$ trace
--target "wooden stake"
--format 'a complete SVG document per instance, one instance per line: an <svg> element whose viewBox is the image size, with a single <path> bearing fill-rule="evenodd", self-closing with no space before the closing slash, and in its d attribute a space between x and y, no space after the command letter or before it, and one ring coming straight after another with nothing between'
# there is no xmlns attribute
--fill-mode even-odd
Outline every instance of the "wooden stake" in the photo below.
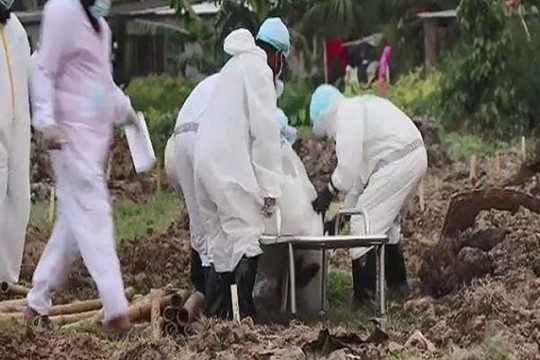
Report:
<svg viewBox="0 0 540 360"><path fill-rule="evenodd" d="M469 178L472 184L473 183L474 184L477 178L477 160L476 155L472 155L470 159L470 174Z"/></svg>
<svg viewBox="0 0 540 360"><path fill-rule="evenodd" d="M498 178L500 177L501 173L501 162L500 155L498 152L495 156L494 162L495 172L495 177Z"/></svg>
<svg viewBox="0 0 540 360"><path fill-rule="evenodd" d="M240 322L240 314L239 307L238 292L237 285L231 285L231 295L233 314L233 320L238 323Z"/></svg>
<svg viewBox="0 0 540 360"><path fill-rule="evenodd" d="M161 330L160 307L160 299L157 295L152 299L151 306L151 323L152 335L154 339L155 340L159 340L161 337Z"/></svg>
<svg viewBox="0 0 540 360"><path fill-rule="evenodd" d="M49 222L52 223L53 223L54 219L55 207L55 187L53 186L50 191L50 195L49 212Z"/></svg>
<svg viewBox="0 0 540 360"><path fill-rule="evenodd" d="M324 60L323 67L324 71L325 83L328 83L329 79L329 77L327 65L327 49L326 42L323 38L323 62Z"/></svg>
<svg viewBox="0 0 540 360"><path fill-rule="evenodd" d="M420 210L423 212L425 209L425 196L424 183L424 179L422 179L419 185L418 192L419 198Z"/></svg>
<svg viewBox="0 0 540 360"><path fill-rule="evenodd" d="M112 169L114 156L114 152L113 150L110 154L107 162L106 177L107 182L109 182L111 178L112 173Z"/></svg>
<svg viewBox="0 0 540 360"><path fill-rule="evenodd" d="M161 163L159 160L157 163L157 168L156 181L157 191L161 191L162 187L162 178Z"/></svg>
<svg viewBox="0 0 540 360"><path fill-rule="evenodd" d="M521 150L523 159L526 159L526 141L524 136L522 136L521 139Z"/></svg>

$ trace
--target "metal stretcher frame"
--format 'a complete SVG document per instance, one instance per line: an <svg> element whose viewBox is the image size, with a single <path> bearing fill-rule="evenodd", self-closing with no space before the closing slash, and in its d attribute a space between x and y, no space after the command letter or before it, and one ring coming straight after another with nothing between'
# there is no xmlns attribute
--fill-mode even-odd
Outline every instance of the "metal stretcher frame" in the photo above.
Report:
<svg viewBox="0 0 540 360"><path fill-rule="evenodd" d="M296 287L294 255L294 249L321 250L322 256L321 297L321 310L325 313L327 305L327 290L328 268L327 250L331 249L365 247L375 247L378 254L378 260L379 274L378 278L379 298L379 308L380 316L386 316L385 275L385 247L388 241L388 236L385 234L370 234L369 218L367 212L363 209L343 209L337 214L335 234L339 234L339 230L341 226L342 219L347 216L363 215L366 235L346 235L324 236L303 236L289 235L273 236L263 235L258 242L263 246L284 245L288 245L289 275L289 289L291 309L291 314L296 315L297 311L296 300Z"/></svg>

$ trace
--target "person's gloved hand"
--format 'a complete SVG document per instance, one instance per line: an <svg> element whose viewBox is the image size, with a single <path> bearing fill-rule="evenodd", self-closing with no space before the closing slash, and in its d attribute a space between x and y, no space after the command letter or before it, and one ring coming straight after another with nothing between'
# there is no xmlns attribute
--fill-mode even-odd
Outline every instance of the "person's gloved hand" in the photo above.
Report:
<svg viewBox="0 0 540 360"><path fill-rule="evenodd" d="M273 216L275 212L276 200L275 198L266 197L265 199L264 197L264 204L261 211L264 217L269 218Z"/></svg>
<svg viewBox="0 0 540 360"><path fill-rule="evenodd" d="M44 143L45 147L49 150L61 150L66 141L65 142L65 137L62 131L58 125L50 125L43 130L43 135Z"/></svg>
<svg viewBox="0 0 540 360"><path fill-rule="evenodd" d="M324 214L328 209L333 199L334 195L330 190L331 189L327 186L320 191L319 192L317 198L312 202L313 210L318 213L320 214Z"/></svg>

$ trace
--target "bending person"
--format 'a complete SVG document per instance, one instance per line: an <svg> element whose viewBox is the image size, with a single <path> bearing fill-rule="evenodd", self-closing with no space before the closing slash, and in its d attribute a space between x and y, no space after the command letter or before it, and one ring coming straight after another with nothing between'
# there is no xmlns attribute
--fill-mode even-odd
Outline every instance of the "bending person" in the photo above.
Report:
<svg viewBox="0 0 540 360"><path fill-rule="evenodd" d="M138 124L137 116L131 108L129 100L113 82L110 64L111 31L103 17L107 14L110 4L109 0L49 0L45 6L43 14L42 42L33 71L32 80L34 127L43 133L46 145L50 151L58 200L57 217L51 237L47 244L33 277L33 287L27 296L28 306L26 320L31 321L38 316L48 315L52 292L61 284L79 252L89 272L96 284L103 304L105 321L110 329L124 335L130 327L119 261L116 254L112 213L104 169L112 139L113 121L117 121Z"/></svg>
<svg viewBox="0 0 540 360"><path fill-rule="evenodd" d="M322 189L313 203L313 209L320 213L325 213L334 197L338 192L346 193L346 207L365 208L369 215L372 233L388 233L392 246L387 247L388 257L386 279L388 286L393 289L407 290L407 280L405 264L401 250L397 245L400 239L399 215L409 199L413 197L418 186L427 169L427 157L421 134L407 115L386 99L369 95L346 98L335 87L328 85L321 85L314 93L311 100L310 113L314 134L320 136L327 135L335 139L338 164L327 187ZM376 273L375 252L370 249L358 248L352 249L354 297L357 301L367 301L376 290ZM365 234L362 219L354 216L350 226L353 234Z"/></svg>
<svg viewBox="0 0 540 360"><path fill-rule="evenodd" d="M208 251L212 265L207 282L207 315L225 318L232 318L230 287L232 281L236 282L241 316L255 316L255 308L252 295L257 269L258 256L262 253L258 241L264 230L263 218L272 216L278 199L281 194L280 188L282 177L279 128L275 120L276 108L276 96L275 83L283 67L284 57L290 50L289 34L285 25L277 18L265 20L257 37L257 45L250 32L244 29L234 31L225 38L224 49L232 57L222 69L205 115L205 121L200 124L195 153L195 170L197 199L203 227L208 238Z"/></svg>
<svg viewBox="0 0 540 360"><path fill-rule="evenodd" d="M204 112L207 107L216 83L219 78L219 74L215 74L205 79L194 88L184 103L178 115L174 133L168 141L165 152L165 166L167 174L177 187L181 189L189 217L191 244L191 280L195 290L205 293L205 269L211 264L208 254L206 237L202 226L195 192L194 157L195 147L198 129Z"/></svg>

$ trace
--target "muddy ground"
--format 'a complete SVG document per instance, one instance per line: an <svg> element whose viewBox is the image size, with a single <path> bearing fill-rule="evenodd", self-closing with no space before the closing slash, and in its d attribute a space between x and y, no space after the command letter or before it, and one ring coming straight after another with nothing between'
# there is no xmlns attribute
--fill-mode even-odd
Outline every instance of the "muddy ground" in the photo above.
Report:
<svg viewBox="0 0 540 360"><path fill-rule="evenodd" d="M454 238L439 239L445 215L452 194L463 190L493 187L511 187L537 196L540 192L540 182L536 176L534 153L522 166L523 161L517 153L502 154L502 172L496 172L492 158L478 159L478 179L469 180L469 164L450 164L440 144L427 144L431 152L430 159L439 159L424 182L426 194L425 210L421 212L417 196L402 223L403 241L413 292L408 299L389 302L390 324L387 331L388 338L373 336L374 328L370 324L330 326L330 337L321 332L325 323L295 321L288 325L255 326L249 320L238 324L201 319L182 339L151 341L146 334L121 342L111 341L103 331L73 333L58 331L36 331L14 326L0 331L0 359L272 359L328 358L333 359L385 359L393 355L412 355L430 358L476 359L459 355L456 349L475 347L494 334L501 336L511 345L511 351L515 359L537 359L540 350L540 215L523 208L514 214L495 210L480 212L473 226L461 232ZM134 286L141 292L171 283L180 287L188 286L189 258L189 234L183 221L179 220L165 232L121 244L118 249L126 286ZM335 163L331 143L308 138L298 149L316 186L325 185ZM78 261L63 291L55 297L55 302L64 302L96 296L95 289L84 267ZM21 279L29 282L48 235L29 228ZM346 252L339 252L332 257L332 267L347 271L351 268ZM127 171L113 174L112 181L141 182ZM140 196L150 189L137 186L137 191L118 192L117 196ZM424 337L413 336L419 330Z"/></svg>

